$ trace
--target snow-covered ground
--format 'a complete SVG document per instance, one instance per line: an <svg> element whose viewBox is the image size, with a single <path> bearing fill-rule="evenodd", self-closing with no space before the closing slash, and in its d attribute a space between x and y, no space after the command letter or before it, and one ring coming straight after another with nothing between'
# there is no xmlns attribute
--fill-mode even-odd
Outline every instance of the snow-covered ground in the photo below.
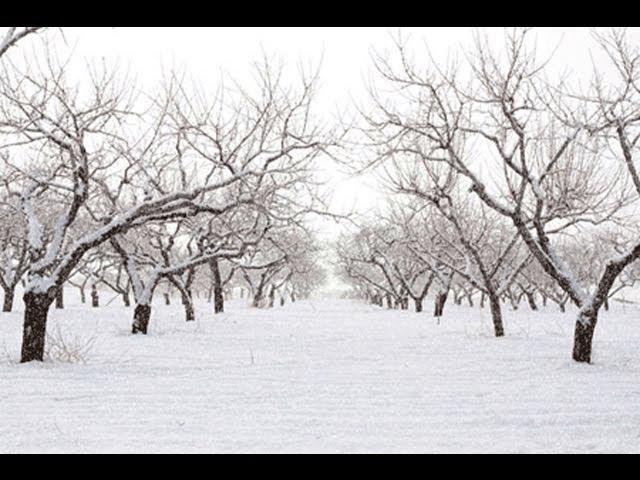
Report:
<svg viewBox="0 0 640 480"><path fill-rule="evenodd" d="M21 331L20 312L0 315L0 452L631 452L640 453L640 309L618 305L602 314L596 334L594 365L578 365L569 360L574 314L532 313L524 305L519 312L505 311L507 338L492 339L488 311L448 305L440 326L430 315L430 303L422 314L381 309L350 300L307 300L270 311L245 308L240 301L229 302L228 312L214 318L207 303L197 304L198 322L184 323L181 305L155 309L149 337L129 335L131 311L117 305L96 309L73 305L61 311L52 310L49 330L73 347L94 339L85 363L17 364Z"/></svg>

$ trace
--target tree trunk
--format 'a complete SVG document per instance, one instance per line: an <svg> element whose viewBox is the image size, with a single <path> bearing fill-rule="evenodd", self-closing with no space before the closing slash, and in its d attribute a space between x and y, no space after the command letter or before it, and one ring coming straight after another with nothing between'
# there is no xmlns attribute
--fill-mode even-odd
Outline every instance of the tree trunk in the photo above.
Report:
<svg viewBox="0 0 640 480"><path fill-rule="evenodd" d="M387 307L388 309L392 309L393 308L392 297L391 295L387 293L386 296Z"/></svg>
<svg viewBox="0 0 640 480"><path fill-rule="evenodd" d="M504 330L501 312L500 297L494 293L489 292L488 297L489 295L490 309L493 323L494 327L494 332L496 337L500 337L504 336Z"/></svg>
<svg viewBox="0 0 640 480"><path fill-rule="evenodd" d="M96 287L92 285L91 295L92 307L94 308L98 308L99 306L99 294Z"/></svg>
<svg viewBox="0 0 640 480"><path fill-rule="evenodd" d="M291 302L294 303L296 302L296 297L294 292L292 290L291 292L291 296L290 294L291 300Z"/></svg>
<svg viewBox="0 0 640 480"><path fill-rule="evenodd" d="M218 261L219 260L215 259L210 262L210 266L213 276L213 287L214 309L214 314L220 313L224 311L224 298L223 293L221 276L220 274ZM243 291L241 288L241 293Z"/></svg>
<svg viewBox="0 0 640 480"><path fill-rule="evenodd" d="M484 308L485 304L485 302L486 296L484 292L482 292L481 295L480 308Z"/></svg>
<svg viewBox="0 0 640 480"><path fill-rule="evenodd" d="M603 306L606 312L607 311L609 310L609 303L608 298L605 298L604 303L603 301Z"/></svg>
<svg viewBox="0 0 640 480"><path fill-rule="evenodd" d="M285 299L283 295L281 298L280 296L280 306L284 306L285 304Z"/></svg>
<svg viewBox="0 0 640 480"><path fill-rule="evenodd" d="M420 298L416 298L414 299L415 307L415 311L419 313L420 312L422 312L423 308L423 300Z"/></svg>
<svg viewBox="0 0 640 480"><path fill-rule="evenodd" d="M565 307L565 303L564 302L560 302L562 303L559 303L559 308L562 313L565 313L566 309Z"/></svg>
<svg viewBox="0 0 640 480"><path fill-rule="evenodd" d="M533 292L525 292L529 306L530 306L531 310L536 311L538 310L538 308L535 301L535 297Z"/></svg>
<svg viewBox="0 0 640 480"><path fill-rule="evenodd" d="M26 292L23 297L25 305L23 335L21 355L21 363L25 363L33 361L43 361L45 345L46 331L46 327L48 312L52 302L52 298L46 293L40 293Z"/></svg>
<svg viewBox="0 0 640 480"><path fill-rule="evenodd" d="M474 307L474 303L473 299L472 294L468 294L467 297L469 307Z"/></svg>
<svg viewBox="0 0 640 480"><path fill-rule="evenodd" d="M80 299L82 304L86 304L86 295L84 287L79 287Z"/></svg>
<svg viewBox="0 0 640 480"><path fill-rule="evenodd" d="M188 322L195 321L195 316L192 297L191 292L187 291L181 293L182 303L185 309L185 320Z"/></svg>
<svg viewBox="0 0 640 480"><path fill-rule="evenodd" d="M543 307L546 307L547 305L547 298L548 298L547 296L543 294L542 297L542 301Z"/></svg>
<svg viewBox="0 0 640 480"><path fill-rule="evenodd" d="M15 292L15 288L9 288L5 290L4 291L3 313L4 312L11 312L12 310L14 300Z"/></svg>
<svg viewBox="0 0 640 480"><path fill-rule="evenodd" d="M64 292L63 287L59 287L59 288L56 293L55 300L55 308L58 309L63 309L64 307Z"/></svg>
<svg viewBox="0 0 640 480"><path fill-rule="evenodd" d="M224 298L221 287L220 289L215 289L214 296L214 313L220 313L224 312Z"/></svg>
<svg viewBox="0 0 640 480"><path fill-rule="evenodd" d="M580 312L580 313L576 322L574 335L573 358L576 362L587 363L591 363L592 346L592 342L596 324L597 322L597 313L592 311L586 312Z"/></svg>
<svg viewBox="0 0 640 480"><path fill-rule="evenodd" d="M269 294L269 299L268 308L273 308L274 306L275 298L275 294L276 290L274 286L272 284Z"/></svg>
<svg viewBox="0 0 640 480"><path fill-rule="evenodd" d="M185 318L186 322L195 321L195 315L193 303L191 299L189 297L189 300L185 303L184 308L185 306Z"/></svg>
<svg viewBox="0 0 640 480"><path fill-rule="evenodd" d="M150 319L151 309L151 305L137 304L134 310L134 319L132 327L132 334L147 334L148 326Z"/></svg>
<svg viewBox="0 0 640 480"><path fill-rule="evenodd" d="M165 302L165 306L166 304L167 306L171 304L170 297L171 296L167 293L163 293L164 298Z"/></svg>
<svg viewBox="0 0 640 480"><path fill-rule="evenodd" d="M122 294L123 303L125 307L130 307L131 304L130 299L129 293L130 292L126 291Z"/></svg>
<svg viewBox="0 0 640 480"><path fill-rule="evenodd" d="M448 292L444 292L446 293L439 293L436 298L435 305L435 309L434 316L437 317L441 317L443 314L445 304L448 297Z"/></svg>
<svg viewBox="0 0 640 480"><path fill-rule="evenodd" d="M264 285L260 284L257 289L252 302L252 307L257 308L261 305L263 297L263 286Z"/></svg>

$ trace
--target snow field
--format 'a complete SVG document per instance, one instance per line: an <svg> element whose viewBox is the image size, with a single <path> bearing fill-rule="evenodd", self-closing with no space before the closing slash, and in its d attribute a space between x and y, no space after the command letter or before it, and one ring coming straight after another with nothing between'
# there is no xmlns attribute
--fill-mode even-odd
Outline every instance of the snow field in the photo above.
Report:
<svg viewBox="0 0 640 480"><path fill-rule="evenodd" d="M78 305L51 311L49 331L75 346L94 341L84 363L17 364L21 333L21 311L0 315L0 452L558 452L640 452L640 312L637 307L615 305L611 312L602 312L594 343L594 365L579 365L570 360L574 313L530 312L525 305L515 312L504 306L506 338L494 339L488 310L448 305L440 325L431 316L432 301L425 302L425 312L391 311L349 300L317 299L267 310L248 309L240 300L228 302L226 313L213 317L209 303L196 302L197 322L185 323L181 305L155 305L148 337L129 335L132 310L113 305L96 309Z"/></svg>

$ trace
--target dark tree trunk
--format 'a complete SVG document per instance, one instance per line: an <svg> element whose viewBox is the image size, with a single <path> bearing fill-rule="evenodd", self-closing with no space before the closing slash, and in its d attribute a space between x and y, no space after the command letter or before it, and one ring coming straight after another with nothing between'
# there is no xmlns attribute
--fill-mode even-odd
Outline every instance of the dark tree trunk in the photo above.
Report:
<svg viewBox="0 0 640 480"><path fill-rule="evenodd" d="M185 321L189 322L191 321L195 321L195 316L192 296L190 291L181 292L181 297L182 303L185 309Z"/></svg>
<svg viewBox="0 0 640 480"><path fill-rule="evenodd" d="M272 308L274 307L275 299L276 288L272 285L269 293L269 297L268 308Z"/></svg>
<svg viewBox="0 0 640 480"><path fill-rule="evenodd" d="M565 313L566 311L565 304L566 303L563 302L559 303L559 308L562 313Z"/></svg>
<svg viewBox="0 0 640 480"><path fill-rule="evenodd" d="M401 303L401 309L403 310L407 310L408 308L408 297L404 297L406 298L402 298Z"/></svg>
<svg viewBox="0 0 640 480"><path fill-rule="evenodd" d="M501 312L500 300L499 296L493 293L489 293L490 310L494 327L494 332L496 337L500 337L504 336L504 330Z"/></svg>
<svg viewBox="0 0 640 480"><path fill-rule="evenodd" d="M130 307L131 304L130 299L129 293L130 292L126 291L122 294L123 303L125 307Z"/></svg>
<svg viewBox="0 0 640 480"><path fill-rule="evenodd" d="M418 312L418 313L423 311L423 300L420 298L416 298L414 299L415 307L415 311Z"/></svg>
<svg viewBox="0 0 640 480"><path fill-rule="evenodd" d="M462 301L462 298L463 297L455 295L457 296L454 296L454 301L455 305L461 305Z"/></svg>
<svg viewBox="0 0 640 480"><path fill-rule="evenodd" d="M193 303L190 298L185 304L185 318L186 322L195 321L195 314L193 304Z"/></svg>
<svg viewBox="0 0 640 480"><path fill-rule="evenodd" d="M221 276L220 274L218 261L219 260L215 259L211 261L210 265L213 276L213 286L214 308L214 314L220 313L224 311L224 300L222 284ZM243 291L241 288L241 293Z"/></svg>
<svg viewBox="0 0 640 480"><path fill-rule="evenodd" d="M25 363L33 361L42 361L44 356L46 332L46 327L48 312L52 302L52 298L46 293L40 293L26 292L23 297L25 305L23 336L21 355L21 363Z"/></svg>
<svg viewBox="0 0 640 480"><path fill-rule="evenodd" d="M224 312L224 297L222 291L222 289L215 289L214 296L214 313L220 313Z"/></svg>
<svg viewBox="0 0 640 480"><path fill-rule="evenodd" d="M437 317L441 317L443 314L445 304L448 297L448 292L444 292L446 293L440 293L436 296L435 305L435 309L434 316Z"/></svg>
<svg viewBox="0 0 640 480"><path fill-rule="evenodd" d="M98 308L100 304L99 299L99 294L96 287L92 285L91 294L92 308Z"/></svg>
<svg viewBox="0 0 640 480"><path fill-rule="evenodd" d="M388 309L392 309L393 307L393 302L392 297L391 295L387 293L386 297L387 307Z"/></svg>
<svg viewBox="0 0 640 480"><path fill-rule="evenodd" d="M86 295L84 287L79 287L80 299L82 304L86 304Z"/></svg>
<svg viewBox="0 0 640 480"><path fill-rule="evenodd" d="M134 319L132 327L132 334L147 334L151 311L151 305L137 304L134 310Z"/></svg>
<svg viewBox="0 0 640 480"><path fill-rule="evenodd" d="M597 322L597 312L581 312L578 317L575 327L574 336L573 358L576 362L587 363L591 363L592 343L595 327Z"/></svg>
<svg viewBox="0 0 640 480"><path fill-rule="evenodd" d="M542 297L542 303L545 308L547 305L547 298L548 298L547 296L543 294Z"/></svg>
<svg viewBox="0 0 640 480"><path fill-rule="evenodd" d="M533 292L525 292L529 306L533 311L537 311L538 309L537 305L535 301L535 296Z"/></svg>
<svg viewBox="0 0 640 480"><path fill-rule="evenodd" d="M263 286L261 283L258 287L253 299L252 304L253 307L256 308L260 307L261 304L263 299Z"/></svg>
<svg viewBox="0 0 640 480"><path fill-rule="evenodd" d="M167 293L163 293L164 298L165 302L165 306L166 304L167 306L171 304L170 297L171 296Z"/></svg>
<svg viewBox="0 0 640 480"><path fill-rule="evenodd" d="M474 303L473 299L472 294L467 295L467 297L468 302L469 306L470 307L474 307Z"/></svg>
<svg viewBox="0 0 640 480"><path fill-rule="evenodd" d="M285 299L284 297L280 297L280 306L284 306L285 304Z"/></svg>
<svg viewBox="0 0 640 480"><path fill-rule="evenodd" d="M56 293L55 300L55 308L58 309L63 309L64 307L64 291L63 287L59 287L59 288Z"/></svg>
<svg viewBox="0 0 640 480"><path fill-rule="evenodd" d="M291 298L291 302L294 303L296 302L296 297L294 292L292 291L290 296Z"/></svg>
<svg viewBox="0 0 640 480"><path fill-rule="evenodd" d="M5 290L4 291L3 313L4 312L10 312L12 311L15 293L15 288L9 288Z"/></svg>
<svg viewBox="0 0 640 480"><path fill-rule="evenodd" d="M485 307L485 302L486 296L484 292L481 293L480 307L483 308Z"/></svg>
<svg viewBox="0 0 640 480"><path fill-rule="evenodd" d="M240 299L243 299L244 297L244 288L240 288Z"/></svg>
<svg viewBox="0 0 640 480"><path fill-rule="evenodd" d="M606 312L607 311L609 310L609 303L608 298L605 298L604 303L603 301L603 306Z"/></svg>

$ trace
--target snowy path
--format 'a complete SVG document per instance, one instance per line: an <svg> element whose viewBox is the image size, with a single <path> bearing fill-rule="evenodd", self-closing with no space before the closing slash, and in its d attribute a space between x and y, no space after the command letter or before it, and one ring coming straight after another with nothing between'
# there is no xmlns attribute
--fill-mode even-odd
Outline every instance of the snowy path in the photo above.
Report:
<svg viewBox="0 0 640 480"><path fill-rule="evenodd" d="M488 312L449 305L441 326L427 313L387 311L346 300L303 301L271 312L229 306L230 312L212 320L206 304L198 305L199 322L185 324L179 305L154 312L151 334L147 338L128 336L130 311L118 306L93 310L77 307L52 312L51 326L68 335L76 329L82 338L97 337L86 365L55 363L16 365L20 335L20 312L0 316L0 452L548 452L640 452L640 311L630 309L604 313L595 337L595 364L590 367L569 362L573 314L506 312L507 338L491 339Z"/></svg>

